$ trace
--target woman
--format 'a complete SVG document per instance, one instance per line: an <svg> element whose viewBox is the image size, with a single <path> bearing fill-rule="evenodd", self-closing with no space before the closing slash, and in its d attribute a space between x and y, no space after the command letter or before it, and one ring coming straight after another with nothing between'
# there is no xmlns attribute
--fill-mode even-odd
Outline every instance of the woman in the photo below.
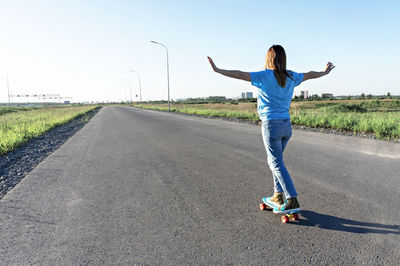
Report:
<svg viewBox="0 0 400 266"><path fill-rule="evenodd" d="M318 78L328 74L335 66L330 62L327 63L325 71L317 72L313 71L306 73L299 73L286 70L286 54L284 48L279 45L274 45L267 51L265 70L257 72L246 72L235 70L226 70L217 68L212 59L207 57L214 71L228 77L250 81L254 86L258 87L257 109L262 123L262 135L268 159L268 164L273 174L274 184L274 195L271 197L266 197L262 199L274 207L274 213L286 213L296 211L300 211L300 205L297 199L298 195L292 180L284 164L283 157L283 152L292 134L289 111L291 101L295 87L299 85L306 80ZM285 195L286 201L283 200L283 194Z"/></svg>

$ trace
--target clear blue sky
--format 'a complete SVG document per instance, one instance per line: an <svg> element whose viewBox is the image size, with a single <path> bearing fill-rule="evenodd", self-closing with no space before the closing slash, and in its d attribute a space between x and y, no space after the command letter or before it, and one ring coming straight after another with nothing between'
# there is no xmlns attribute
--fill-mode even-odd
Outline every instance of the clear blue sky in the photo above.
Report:
<svg viewBox="0 0 400 266"><path fill-rule="evenodd" d="M134 95L138 94L138 77L129 69L135 69L141 73L143 100L167 99L166 55L163 47L149 42L153 40L164 43L169 48L171 98L202 97L218 95L237 97L243 91L257 91L249 83L223 77L211 71L206 56L211 56L220 68L256 71L263 69L266 50L273 44L280 44L285 47L288 58L288 68L300 72L323 69L327 61L331 61L337 66L328 77L305 82L294 91L308 90L310 94L328 92L341 95L368 93L377 94L400 94L400 1L291 1L241 0L170 1L76 0L1 0L0 5L0 68L8 70L12 93L59 93L65 96L72 96L74 101L95 100L123 100L129 98L129 85L127 79L131 81ZM7 90L4 72L0 72L0 102L7 102Z"/></svg>

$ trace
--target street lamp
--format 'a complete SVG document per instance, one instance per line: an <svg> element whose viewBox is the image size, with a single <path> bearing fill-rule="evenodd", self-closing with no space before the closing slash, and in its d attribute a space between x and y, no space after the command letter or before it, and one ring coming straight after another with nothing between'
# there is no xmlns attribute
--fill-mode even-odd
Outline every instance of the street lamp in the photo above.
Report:
<svg viewBox="0 0 400 266"><path fill-rule="evenodd" d="M0 70L5 72L6 74L6 78L8 93L8 104L10 104L10 95L9 82L8 75L8 71L4 69L0 69Z"/></svg>
<svg viewBox="0 0 400 266"><path fill-rule="evenodd" d="M129 83L130 95L130 102L132 105L132 88L130 80L126 79L125 77L124 80L125 80Z"/></svg>
<svg viewBox="0 0 400 266"><path fill-rule="evenodd" d="M167 74L168 90L168 111L170 111L170 96L169 79L169 66L168 51L167 47L163 44L155 41L150 41L153 43L161 45L166 49L167 55Z"/></svg>
<svg viewBox="0 0 400 266"><path fill-rule="evenodd" d="M139 85L140 97L140 105L142 109L142 102L141 87L140 76L139 72L138 72L134 70L130 70L130 71L135 72L138 74Z"/></svg>

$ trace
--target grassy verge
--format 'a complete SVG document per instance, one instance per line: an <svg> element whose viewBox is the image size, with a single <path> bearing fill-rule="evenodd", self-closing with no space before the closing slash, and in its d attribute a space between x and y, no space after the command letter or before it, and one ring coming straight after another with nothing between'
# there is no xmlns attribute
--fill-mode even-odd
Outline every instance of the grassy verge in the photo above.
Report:
<svg viewBox="0 0 400 266"><path fill-rule="evenodd" d="M400 140L400 101L396 99L394 100L352 100L330 101L308 102L293 102L290 111L292 123L294 124L317 128L328 128L359 133L374 134L378 139L391 140ZM239 118L254 121L258 121L258 116L255 103L240 103L238 104L171 104L171 111L217 117L224 117ZM166 104L143 104L143 108L166 111L168 108Z"/></svg>
<svg viewBox="0 0 400 266"><path fill-rule="evenodd" d="M220 104L171 104L171 111L189 114L194 114L206 116L246 119L251 121L255 121L259 120L255 105L254 103L227 104L223 104L219 103ZM158 105L150 104L143 104L143 108L155 110L168 111L168 104L156 104Z"/></svg>
<svg viewBox="0 0 400 266"><path fill-rule="evenodd" d="M309 105L306 104L295 106L291 110L291 117L294 124L320 128L320 127L351 131L355 133L370 133L375 134L377 138L387 140L400 138L400 105L399 101L393 100L374 100L370 101L326 102Z"/></svg>
<svg viewBox="0 0 400 266"><path fill-rule="evenodd" d="M79 116L83 115L97 107L98 106L74 106L70 107L55 107L33 108L4 107L0 107L0 156L11 151L31 138L38 137L52 128L63 124Z"/></svg>
<svg viewBox="0 0 400 266"><path fill-rule="evenodd" d="M31 110L38 109L37 107L24 107L8 106L0 106L0 115L7 114L5 113L10 113L22 111L27 111Z"/></svg>

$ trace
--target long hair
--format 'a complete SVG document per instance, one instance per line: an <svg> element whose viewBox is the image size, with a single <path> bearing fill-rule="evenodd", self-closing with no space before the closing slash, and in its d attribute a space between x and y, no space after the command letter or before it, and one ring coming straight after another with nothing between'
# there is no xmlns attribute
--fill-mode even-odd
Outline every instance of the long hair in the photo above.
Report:
<svg viewBox="0 0 400 266"><path fill-rule="evenodd" d="M265 68L268 69L274 70L274 75L278 82L278 83L281 87L285 87L286 83L286 78L288 78L292 79L292 78L286 69L286 55L285 51L283 47L279 45L272 45L268 50L266 57L266 64Z"/></svg>

